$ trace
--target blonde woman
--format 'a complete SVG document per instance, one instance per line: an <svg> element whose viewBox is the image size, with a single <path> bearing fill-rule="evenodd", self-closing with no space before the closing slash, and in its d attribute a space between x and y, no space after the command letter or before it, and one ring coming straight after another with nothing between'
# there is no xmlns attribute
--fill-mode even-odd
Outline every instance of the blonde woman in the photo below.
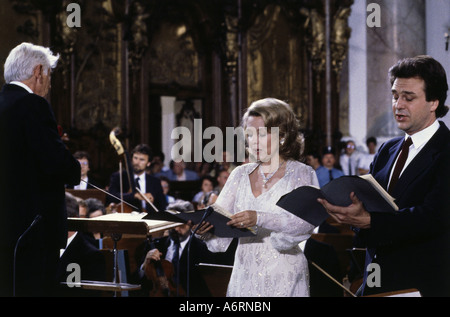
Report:
<svg viewBox="0 0 450 317"><path fill-rule="evenodd" d="M267 98L252 103L242 118L242 125L245 130L251 162L233 170L215 203L234 214L228 225L239 227L256 227L257 236L240 238L236 253L232 272L227 291L227 297L276 297L309 296L309 281L307 261L298 244L310 237L315 227L275 205L280 197L298 187L305 185L318 185L317 177L313 169L299 161L303 151L303 140L299 132L299 125L293 112L287 103L273 98ZM199 228L198 233L202 236L210 250L214 252L225 252L231 242L231 238L219 238L208 232L213 227L206 223Z"/></svg>

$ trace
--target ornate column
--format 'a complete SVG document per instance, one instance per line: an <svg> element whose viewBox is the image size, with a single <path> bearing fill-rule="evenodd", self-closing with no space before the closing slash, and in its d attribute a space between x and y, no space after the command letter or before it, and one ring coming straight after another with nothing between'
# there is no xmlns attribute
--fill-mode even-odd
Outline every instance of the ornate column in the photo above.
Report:
<svg viewBox="0 0 450 317"><path fill-rule="evenodd" d="M372 135L380 137L389 137L403 134L397 127L392 115L390 86L388 78L388 70L393 65L401 58L410 57L426 53L425 34L425 4L424 0L372 0L369 2L378 3L381 9L381 27L367 27L367 116L367 128L368 136Z"/></svg>
<svg viewBox="0 0 450 317"><path fill-rule="evenodd" d="M229 92L229 103L231 114L231 121L234 126L238 126L240 113L237 113L238 92L237 88L238 72L238 62L240 54L239 31L239 17L229 14L225 14L225 59L225 68L227 76Z"/></svg>

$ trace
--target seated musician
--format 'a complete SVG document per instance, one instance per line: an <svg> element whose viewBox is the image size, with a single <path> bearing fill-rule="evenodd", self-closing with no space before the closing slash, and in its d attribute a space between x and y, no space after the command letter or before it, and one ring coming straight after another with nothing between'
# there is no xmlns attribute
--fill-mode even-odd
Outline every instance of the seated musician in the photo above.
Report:
<svg viewBox="0 0 450 317"><path fill-rule="evenodd" d="M186 224L170 230L169 235L159 239L155 239L152 244L145 245L144 250L139 254L144 255L138 260L139 270L133 275L134 283L141 284L142 289L139 293L134 291L132 295L145 296L151 295L161 285L157 285L158 281L149 279L152 270L155 270L154 265L156 261L165 260L173 264L173 276L167 276L171 281L174 287L172 296L182 295L186 295L188 273L187 269L188 265L188 254L190 259L189 268L189 283L190 287L189 292L189 297L211 296L205 282L201 276L196 265L199 263L213 263L215 255L207 250L206 246L202 240L193 237L188 253L188 244L190 233L190 226ZM190 202L180 200L175 203L168 206L168 209L180 211L192 211L194 208ZM175 248L178 244L178 262L176 259L176 252Z"/></svg>
<svg viewBox="0 0 450 317"><path fill-rule="evenodd" d="M146 201L148 200L160 211L165 209L167 205L165 197L159 179L147 173L146 170L150 167L152 159L152 152L149 146L145 144L140 144L135 147L131 154L131 159L132 171L130 171L130 178L132 185L130 188L130 184L127 171L122 171L122 177L120 177L120 172L113 173L110 180L109 191L111 194L117 197L121 197L121 188L120 183L122 178L123 199L128 203L147 212L155 212L153 206ZM107 204L116 203L119 201L108 196L107 200ZM140 192L141 192L146 196L144 197Z"/></svg>
<svg viewBox="0 0 450 317"><path fill-rule="evenodd" d="M59 265L56 273L57 279L60 283L72 283L77 282L72 273L75 272L69 265L76 262L80 267L80 280L105 281L106 276L105 273L106 268L105 259L103 255L96 245L95 239L91 234L83 232L78 232L69 231L66 249L61 249ZM83 289L79 287L71 287L66 284L61 284L58 292L58 296L67 297L72 297L101 296L100 292L92 290ZM68 193L66 195L67 217L79 217L79 212L78 203L75 197Z"/></svg>
<svg viewBox="0 0 450 317"><path fill-rule="evenodd" d="M74 158L76 158L80 164L81 168L81 179L79 184L77 185L67 185L66 188L78 190L83 190L96 188L93 186L100 187L101 187L98 182L89 175L90 167L90 155L85 151L78 151L73 154Z"/></svg>

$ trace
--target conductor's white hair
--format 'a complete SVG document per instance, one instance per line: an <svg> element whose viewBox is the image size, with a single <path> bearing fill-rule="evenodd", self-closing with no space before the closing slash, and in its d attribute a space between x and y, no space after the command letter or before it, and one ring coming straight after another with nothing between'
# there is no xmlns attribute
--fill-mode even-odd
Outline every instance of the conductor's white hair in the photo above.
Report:
<svg viewBox="0 0 450 317"><path fill-rule="evenodd" d="M59 54L53 56L53 52L48 48L24 42L12 49L7 58L4 65L4 76L6 83L10 83L12 81L23 81L28 79L33 75L33 71L36 66L41 65L43 66L44 74L47 75L48 68L55 68L59 58Z"/></svg>

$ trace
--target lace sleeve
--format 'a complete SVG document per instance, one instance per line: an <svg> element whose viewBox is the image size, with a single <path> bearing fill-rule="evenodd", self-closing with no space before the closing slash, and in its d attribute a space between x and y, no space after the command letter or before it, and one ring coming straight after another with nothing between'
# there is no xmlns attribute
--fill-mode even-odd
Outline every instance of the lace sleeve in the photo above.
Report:
<svg viewBox="0 0 450 317"><path fill-rule="evenodd" d="M215 203L223 208L233 214L235 213L234 207L236 198L237 186L238 188L242 175L242 169L238 167L232 171L227 181L219 195ZM233 238L220 238L211 234L207 234L204 238L206 244L208 248L211 252L225 252L228 248Z"/></svg>

